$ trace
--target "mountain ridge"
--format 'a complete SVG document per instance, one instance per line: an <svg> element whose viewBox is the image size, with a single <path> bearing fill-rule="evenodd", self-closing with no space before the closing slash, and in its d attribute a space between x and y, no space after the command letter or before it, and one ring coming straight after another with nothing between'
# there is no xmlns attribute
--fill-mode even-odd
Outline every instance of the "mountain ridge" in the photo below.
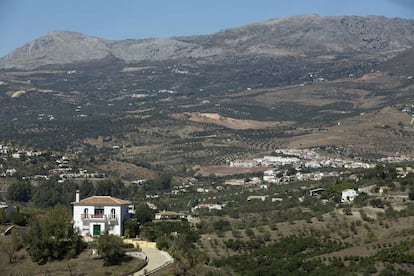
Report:
<svg viewBox="0 0 414 276"><path fill-rule="evenodd" d="M109 40L70 31L53 31L18 48L0 59L0 69L32 69L47 65L66 64L99 60L111 55L127 63L135 63L145 61L155 61L176 60L184 58L197 59L224 57L235 55L299 56L326 53L342 54L347 53L364 53L375 54L411 48L414 43L414 20L376 16L321 16L313 14L271 19L220 31L213 34L164 38L130 39L122 40Z"/></svg>

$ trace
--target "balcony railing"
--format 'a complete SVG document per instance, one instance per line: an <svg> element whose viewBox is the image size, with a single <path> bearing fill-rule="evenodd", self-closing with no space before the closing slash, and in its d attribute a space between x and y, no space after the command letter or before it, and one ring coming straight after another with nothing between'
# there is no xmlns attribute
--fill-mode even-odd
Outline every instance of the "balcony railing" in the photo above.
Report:
<svg viewBox="0 0 414 276"><path fill-rule="evenodd" d="M103 221L116 222L118 218L118 216L116 215L95 214L82 214L81 217L82 220L85 221Z"/></svg>

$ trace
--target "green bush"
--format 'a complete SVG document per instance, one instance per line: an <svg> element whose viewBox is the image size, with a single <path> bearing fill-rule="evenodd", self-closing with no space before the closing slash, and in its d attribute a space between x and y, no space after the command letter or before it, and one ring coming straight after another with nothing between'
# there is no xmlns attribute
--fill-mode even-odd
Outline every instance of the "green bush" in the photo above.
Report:
<svg viewBox="0 0 414 276"><path fill-rule="evenodd" d="M35 218L31 221L29 233L25 237L26 243L29 247L28 252L32 259L34 261L40 264L43 264L51 260L60 260L66 258L70 258L74 257L80 253L84 247L81 236L74 230L73 226L70 222L71 216L67 209L63 207L56 207L51 210L47 216L43 218Z"/></svg>
<svg viewBox="0 0 414 276"><path fill-rule="evenodd" d="M161 236L156 239L156 245L158 249L163 250L168 250L169 246L169 242L167 238L163 236Z"/></svg>
<svg viewBox="0 0 414 276"><path fill-rule="evenodd" d="M26 226L27 224L27 220L25 216L17 209L17 210L12 212L10 216L11 218L11 222L14 224L21 226Z"/></svg>
<svg viewBox="0 0 414 276"><path fill-rule="evenodd" d="M27 202L31 199L32 195L32 185L28 182L15 182L17 183L10 184L7 190L7 196L9 200L21 202Z"/></svg>
<svg viewBox="0 0 414 276"><path fill-rule="evenodd" d="M124 256L123 243L122 238L112 235L108 235L106 232L105 234L100 236L97 240L98 253L101 258L103 258L104 264L105 266L119 264Z"/></svg>

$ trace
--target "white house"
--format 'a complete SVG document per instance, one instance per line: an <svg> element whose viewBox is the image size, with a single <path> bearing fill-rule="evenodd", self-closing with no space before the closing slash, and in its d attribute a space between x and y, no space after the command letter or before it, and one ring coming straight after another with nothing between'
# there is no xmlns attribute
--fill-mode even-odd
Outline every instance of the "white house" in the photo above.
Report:
<svg viewBox="0 0 414 276"><path fill-rule="evenodd" d="M354 201L355 197L359 194L356 193L358 192L353 189L347 189L343 191L342 190L341 198L341 202L350 202Z"/></svg>
<svg viewBox="0 0 414 276"><path fill-rule="evenodd" d="M131 202L109 196L93 196L80 200L79 195L79 191L76 192L76 201L72 202L73 208L73 218L74 228L77 228L82 236L97 236L102 234L106 231L110 234L121 236L123 233L123 222L131 217L130 216L128 209Z"/></svg>

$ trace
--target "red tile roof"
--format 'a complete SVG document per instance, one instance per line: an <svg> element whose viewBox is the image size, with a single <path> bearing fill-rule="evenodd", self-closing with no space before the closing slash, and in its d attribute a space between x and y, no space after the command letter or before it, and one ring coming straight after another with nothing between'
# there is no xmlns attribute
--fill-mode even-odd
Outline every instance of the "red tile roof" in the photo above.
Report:
<svg viewBox="0 0 414 276"><path fill-rule="evenodd" d="M117 198L109 196L93 196L81 200L78 202L72 202L73 205L122 205L131 204L131 202Z"/></svg>

